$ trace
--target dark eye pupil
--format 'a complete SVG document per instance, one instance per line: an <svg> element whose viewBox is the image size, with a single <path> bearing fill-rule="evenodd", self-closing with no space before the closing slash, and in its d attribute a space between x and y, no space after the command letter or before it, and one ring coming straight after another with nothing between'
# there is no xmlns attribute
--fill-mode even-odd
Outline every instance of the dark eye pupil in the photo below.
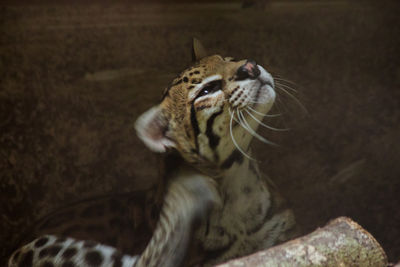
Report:
<svg viewBox="0 0 400 267"><path fill-rule="evenodd" d="M222 80L216 80L211 82L206 85L205 86L199 94L198 96L200 96L207 95L207 94L215 92L222 89Z"/></svg>

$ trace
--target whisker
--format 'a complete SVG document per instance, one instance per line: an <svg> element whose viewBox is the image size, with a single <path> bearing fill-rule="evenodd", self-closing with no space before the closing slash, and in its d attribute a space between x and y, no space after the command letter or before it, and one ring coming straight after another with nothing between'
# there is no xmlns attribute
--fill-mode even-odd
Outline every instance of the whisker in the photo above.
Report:
<svg viewBox="0 0 400 267"><path fill-rule="evenodd" d="M255 132L247 122L244 117L242 113L238 110L237 113L239 119L243 124L240 125L252 135L261 141L267 144L274 145L272 146L276 146L278 145L268 140Z"/></svg>
<svg viewBox="0 0 400 267"><path fill-rule="evenodd" d="M248 100L248 102L256 104L265 104L265 102L260 102L256 101Z"/></svg>
<svg viewBox="0 0 400 267"><path fill-rule="evenodd" d="M265 124L261 121L258 119L246 109L244 110L257 122L261 125L271 130L278 131L287 131L291 130L289 128L281 129L273 127L270 126Z"/></svg>
<svg viewBox="0 0 400 267"><path fill-rule="evenodd" d="M286 82L295 86L296 86L298 85L294 82L290 80L282 78L282 76L278 75L275 74L274 76L274 80L279 80L285 82Z"/></svg>
<svg viewBox="0 0 400 267"><path fill-rule="evenodd" d="M287 82L283 80L278 79L280 78L275 78L274 81L276 85L280 84L281 85L285 85L290 87L291 89L292 90L296 92L297 92L297 88L296 90L295 88L297 85Z"/></svg>
<svg viewBox="0 0 400 267"><path fill-rule="evenodd" d="M292 94L283 88L278 86L276 88L283 91L284 92L296 102L299 106L300 107L302 108L304 112L308 114L308 112L304 105Z"/></svg>
<svg viewBox="0 0 400 267"><path fill-rule="evenodd" d="M293 91L291 92L297 93L297 90L286 84L282 83L278 81L275 82L277 83L275 83L277 87L282 86L280 87L288 88L286 89Z"/></svg>
<svg viewBox="0 0 400 267"><path fill-rule="evenodd" d="M283 114L289 114L291 113L290 109L289 109L284 101L282 101L282 94L279 90L279 94L277 94L277 101L275 102L275 106L277 110L278 111ZM289 122L288 124L287 118L286 116L282 116L280 121L281 121L283 126L289 128L291 127L286 126L291 124Z"/></svg>
<svg viewBox="0 0 400 267"><path fill-rule="evenodd" d="M277 117L283 115L281 114L264 114L254 109L249 106L247 108L249 109L255 113L261 116L266 117Z"/></svg>
<svg viewBox="0 0 400 267"><path fill-rule="evenodd" d="M240 147L237 143L234 137L232 128L232 124L234 116L234 113L231 113L230 124L230 132L231 138L236 148L246 157L251 160L255 160L255 159L246 154Z"/></svg>
<svg viewBox="0 0 400 267"><path fill-rule="evenodd" d="M236 123L240 124L240 122L234 117L234 113L232 113L231 109L230 108L228 109L230 114L232 115L233 114L233 119L234 119Z"/></svg>

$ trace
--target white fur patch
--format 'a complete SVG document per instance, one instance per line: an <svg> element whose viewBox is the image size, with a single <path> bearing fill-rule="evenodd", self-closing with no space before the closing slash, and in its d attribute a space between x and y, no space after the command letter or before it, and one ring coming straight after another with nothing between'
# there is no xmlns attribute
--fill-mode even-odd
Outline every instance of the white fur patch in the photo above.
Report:
<svg viewBox="0 0 400 267"><path fill-rule="evenodd" d="M164 128L168 125L163 125L168 123L162 120L161 107L157 106L150 109L140 116L137 120L135 124L135 128L138 136L144 143L148 148L155 152L165 152L168 147L173 147L175 146L174 142L164 136Z"/></svg>

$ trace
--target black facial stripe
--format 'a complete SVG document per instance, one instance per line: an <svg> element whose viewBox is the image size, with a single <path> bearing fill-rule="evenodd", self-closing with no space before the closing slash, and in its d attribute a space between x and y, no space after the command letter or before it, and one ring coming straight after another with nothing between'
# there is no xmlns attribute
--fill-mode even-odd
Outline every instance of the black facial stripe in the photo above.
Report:
<svg viewBox="0 0 400 267"><path fill-rule="evenodd" d="M179 80L173 83L172 86L175 86L180 84L181 82L182 84L182 79L179 79ZM185 78L187 79L186 76Z"/></svg>
<svg viewBox="0 0 400 267"><path fill-rule="evenodd" d="M169 92L171 88L171 86L167 87L169 88L166 88L162 96L161 101L162 101L167 97L169 96Z"/></svg>
<svg viewBox="0 0 400 267"><path fill-rule="evenodd" d="M223 113L223 108L221 108L221 110L211 115L207 121L206 134L207 138L208 136L210 148L214 150L218 145L220 141L220 137L213 132L213 128L214 122L217 116L218 116Z"/></svg>
<svg viewBox="0 0 400 267"><path fill-rule="evenodd" d="M195 106L194 108L194 103L192 103L191 108L190 116L191 122L193 129L195 141L196 152L198 153L199 147L198 140L198 136L200 132L196 115Z"/></svg>
<svg viewBox="0 0 400 267"><path fill-rule="evenodd" d="M229 169L233 164L235 162L239 163L239 164L243 162L243 156L240 151L239 152L236 148L227 159L222 163L221 168L225 169Z"/></svg>
<svg viewBox="0 0 400 267"><path fill-rule="evenodd" d="M211 108L213 106L211 105L200 105L202 106L197 106L196 111L200 111L207 108Z"/></svg>

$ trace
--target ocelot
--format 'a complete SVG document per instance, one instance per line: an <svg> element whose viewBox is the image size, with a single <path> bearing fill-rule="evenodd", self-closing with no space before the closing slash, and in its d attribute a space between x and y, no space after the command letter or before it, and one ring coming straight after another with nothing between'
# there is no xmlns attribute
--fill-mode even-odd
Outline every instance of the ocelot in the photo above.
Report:
<svg viewBox="0 0 400 267"><path fill-rule="evenodd" d="M167 154L169 171L154 190L144 193L142 198L131 195L113 196L89 201L68 207L62 214L80 214L82 218L75 229L66 223L73 216L57 221L61 213L57 212L42 221L32 232L56 234L61 236L47 235L38 238L14 252L9 261L9 266L182 266L210 265L248 254L274 245L291 237L295 224L293 213L287 207L271 181L260 173L258 163L251 158L250 143L254 137L264 140L256 131L272 107L276 96L273 77L253 60L237 60L217 55L207 56L203 47L198 41L194 40L195 63L173 80L163 93L161 102L148 110L138 118L135 126L139 137L150 150ZM84 226L94 221L107 223L111 230L106 233L103 227L99 230L106 238L98 238L97 242L75 239L90 237L84 233ZM135 240L135 234L151 233L145 238ZM122 249L123 253L112 247L101 243L110 244Z"/></svg>

